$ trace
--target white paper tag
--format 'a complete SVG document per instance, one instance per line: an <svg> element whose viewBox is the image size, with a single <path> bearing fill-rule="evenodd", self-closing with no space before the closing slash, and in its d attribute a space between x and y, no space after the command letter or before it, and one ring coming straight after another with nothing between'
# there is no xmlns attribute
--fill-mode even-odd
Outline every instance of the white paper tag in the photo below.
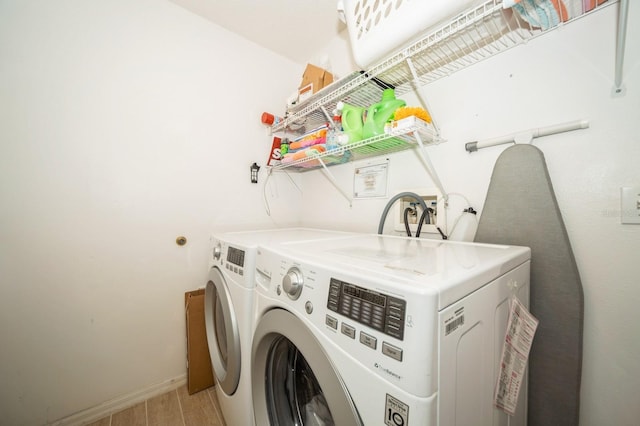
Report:
<svg viewBox="0 0 640 426"><path fill-rule="evenodd" d="M531 346L539 322L517 298L513 296L511 306L503 348L500 369L494 396L494 405L511 415L515 414L519 392L526 373L526 367Z"/></svg>

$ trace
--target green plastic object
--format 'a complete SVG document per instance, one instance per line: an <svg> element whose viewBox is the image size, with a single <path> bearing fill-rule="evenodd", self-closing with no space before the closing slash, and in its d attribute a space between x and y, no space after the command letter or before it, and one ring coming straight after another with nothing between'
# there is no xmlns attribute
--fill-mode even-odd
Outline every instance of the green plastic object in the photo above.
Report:
<svg viewBox="0 0 640 426"><path fill-rule="evenodd" d="M384 134L384 127L387 122L392 120L394 114L397 109L406 105L406 101L395 98L395 93L393 89L386 89L383 91L381 101L370 106L367 111L366 118L364 122L362 135L364 139L370 138L377 135Z"/></svg>
<svg viewBox="0 0 640 426"><path fill-rule="evenodd" d="M348 135L348 143L353 143L363 139L363 115L366 108L340 102L337 108L342 110L342 129L344 134Z"/></svg>

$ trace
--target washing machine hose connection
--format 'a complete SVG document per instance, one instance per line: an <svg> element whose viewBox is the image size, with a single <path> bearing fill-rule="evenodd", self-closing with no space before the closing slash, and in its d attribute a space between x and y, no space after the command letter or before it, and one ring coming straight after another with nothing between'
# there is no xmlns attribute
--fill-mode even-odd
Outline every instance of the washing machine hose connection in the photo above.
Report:
<svg viewBox="0 0 640 426"><path fill-rule="evenodd" d="M416 200L419 205L423 208L423 212L428 211L427 205L424 201L418 194L411 192L402 192L397 194L389 200L382 213L378 228L378 235L383 233L384 224L389 211L393 204L398 200L405 197L410 197Z"/></svg>

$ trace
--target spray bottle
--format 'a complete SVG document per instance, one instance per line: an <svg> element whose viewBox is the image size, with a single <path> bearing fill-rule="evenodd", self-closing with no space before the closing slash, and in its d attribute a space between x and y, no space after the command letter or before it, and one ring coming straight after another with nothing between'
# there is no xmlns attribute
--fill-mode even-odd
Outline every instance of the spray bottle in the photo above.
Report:
<svg viewBox="0 0 640 426"><path fill-rule="evenodd" d="M463 212L456 222L451 233L448 238L449 240L458 241L466 241L470 242L474 239L478 225L477 218L477 212L471 207L463 210Z"/></svg>

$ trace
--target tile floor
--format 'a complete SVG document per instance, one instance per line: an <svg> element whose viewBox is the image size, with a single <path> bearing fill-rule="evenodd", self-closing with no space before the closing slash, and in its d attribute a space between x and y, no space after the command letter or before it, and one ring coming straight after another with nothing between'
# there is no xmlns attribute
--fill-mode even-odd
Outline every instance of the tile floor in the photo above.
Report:
<svg viewBox="0 0 640 426"><path fill-rule="evenodd" d="M219 407L214 387L199 392L189 396L185 384L177 389L144 401L134 406L91 423L86 426L225 426Z"/></svg>

